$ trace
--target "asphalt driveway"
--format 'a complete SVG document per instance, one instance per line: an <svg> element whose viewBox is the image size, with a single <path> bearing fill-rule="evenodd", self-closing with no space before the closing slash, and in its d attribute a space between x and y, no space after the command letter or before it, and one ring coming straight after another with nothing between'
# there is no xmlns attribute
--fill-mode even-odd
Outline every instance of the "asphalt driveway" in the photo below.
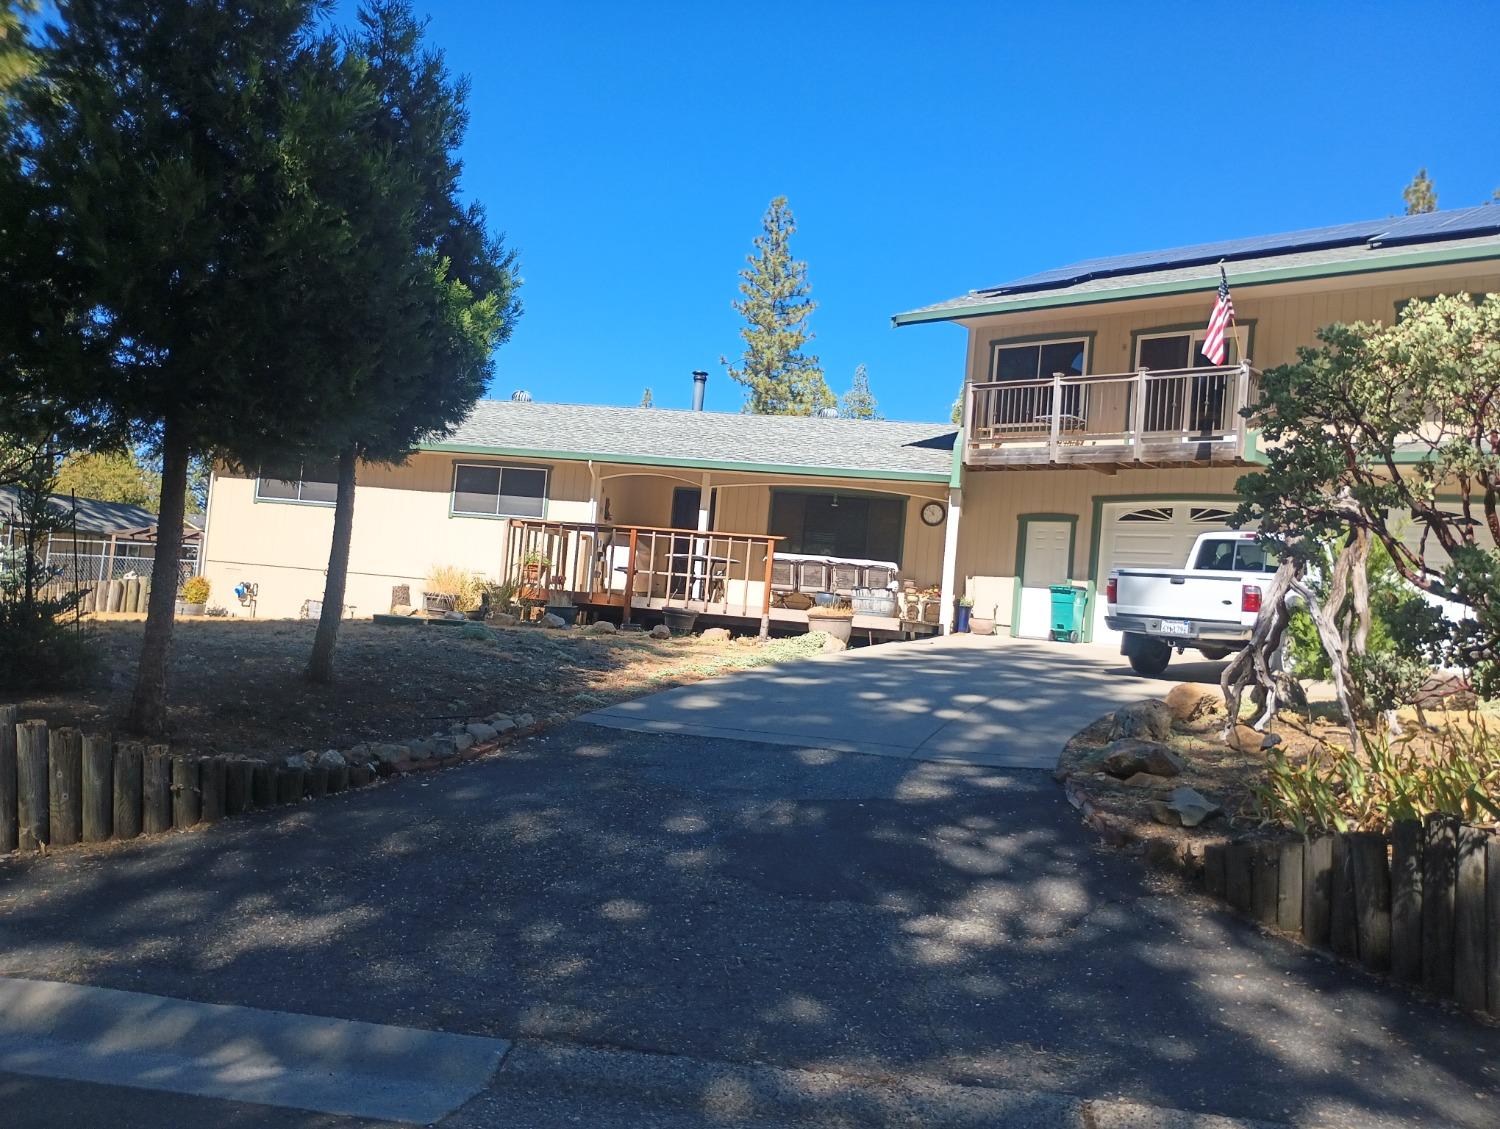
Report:
<svg viewBox="0 0 1500 1129"><path fill-rule="evenodd" d="M577 723L514 747L500 758L161 840L0 865L0 974L85 983L193 999L577 1047L813 1069L883 1079L920 1079L1132 1099L1157 1105L1307 1125L1495 1125L1500 1119L1500 1032L1260 934L1202 901L1150 885L1134 861L1096 848L1045 773L698 737L628 732Z"/></svg>
<svg viewBox="0 0 1500 1129"><path fill-rule="evenodd" d="M854 752L911 760L951 761L1005 768L1054 768L1061 745L1087 722L1123 704L1163 693L1164 682L1135 676L1117 652L1102 647L1022 641L959 634L909 643L864 648L721 678L621 703L587 715L585 720L626 730L746 740ZM1168 674L1203 674L1203 664L1188 664Z"/></svg>

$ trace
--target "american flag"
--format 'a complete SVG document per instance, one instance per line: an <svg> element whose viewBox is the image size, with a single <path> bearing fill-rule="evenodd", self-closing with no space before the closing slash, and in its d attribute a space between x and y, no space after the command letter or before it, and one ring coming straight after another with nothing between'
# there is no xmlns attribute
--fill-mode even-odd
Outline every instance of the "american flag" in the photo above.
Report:
<svg viewBox="0 0 1500 1129"><path fill-rule="evenodd" d="M1203 355L1215 365L1223 365L1227 354L1226 335L1227 328L1234 324L1235 317L1233 304L1225 270L1221 264L1221 280L1202 346Z"/></svg>

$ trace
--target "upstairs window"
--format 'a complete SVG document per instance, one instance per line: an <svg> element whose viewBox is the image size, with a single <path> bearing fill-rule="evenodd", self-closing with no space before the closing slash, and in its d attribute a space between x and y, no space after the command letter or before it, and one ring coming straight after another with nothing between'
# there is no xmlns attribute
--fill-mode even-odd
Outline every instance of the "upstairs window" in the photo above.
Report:
<svg viewBox="0 0 1500 1129"><path fill-rule="evenodd" d="M307 462L294 466L264 467L256 482L256 500L292 502L320 505L334 505L337 497L337 464L332 462Z"/></svg>
<svg viewBox="0 0 1500 1129"><path fill-rule="evenodd" d="M992 348L991 381L1009 383L1050 381L1054 375L1083 376L1087 368L1088 341L1084 338L1070 338L1053 341L1009 344L996 343ZM1008 430L1049 429L1052 406L1052 387L1022 383L1020 388L1000 390L991 397L989 408L990 419L975 420L977 425ZM1063 388L1061 408L1063 429L1071 431L1082 425L1086 407L1083 387L1071 385Z"/></svg>
<svg viewBox="0 0 1500 1129"><path fill-rule="evenodd" d="M539 467L504 466L493 464L455 464L451 513L474 516L540 518L544 513L548 471Z"/></svg>

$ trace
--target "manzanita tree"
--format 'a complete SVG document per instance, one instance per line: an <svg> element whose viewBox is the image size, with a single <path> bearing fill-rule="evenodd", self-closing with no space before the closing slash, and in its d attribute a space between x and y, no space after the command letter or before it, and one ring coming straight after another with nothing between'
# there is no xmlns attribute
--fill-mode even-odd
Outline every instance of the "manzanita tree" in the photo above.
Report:
<svg viewBox="0 0 1500 1129"><path fill-rule="evenodd" d="M1451 295L1407 303L1394 324L1364 323L1330 326L1319 332L1320 345L1301 349L1297 361L1265 372L1257 415L1267 466L1240 479L1240 520L1282 545L1298 572L1332 545L1331 578L1320 599L1312 586L1314 616L1335 669L1335 681L1354 685L1369 632L1368 594L1363 588L1370 545L1380 543L1400 576L1420 591L1472 610L1468 619L1440 624L1435 613L1413 616L1399 645L1469 669L1481 693L1500 688L1500 499L1500 296Z"/></svg>

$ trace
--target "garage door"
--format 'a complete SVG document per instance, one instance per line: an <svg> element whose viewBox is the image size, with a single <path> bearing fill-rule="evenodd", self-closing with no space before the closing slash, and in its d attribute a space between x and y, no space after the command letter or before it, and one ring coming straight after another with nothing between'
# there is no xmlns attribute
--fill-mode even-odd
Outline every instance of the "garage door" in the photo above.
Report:
<svg viewBox="0 0 1500 1129"><path fill-rule="evenodd" d="M1114 503L1103 506L1098 575L1099 594L1094 613L1094 642L1117 643L1121 636L1105 627L1103 589L1109 570L1116 567L1182 568L1195 538L1202 533L1229 528L1229 520L1235 510L1233 504L1196 501L1148 503Z"/></svg>

